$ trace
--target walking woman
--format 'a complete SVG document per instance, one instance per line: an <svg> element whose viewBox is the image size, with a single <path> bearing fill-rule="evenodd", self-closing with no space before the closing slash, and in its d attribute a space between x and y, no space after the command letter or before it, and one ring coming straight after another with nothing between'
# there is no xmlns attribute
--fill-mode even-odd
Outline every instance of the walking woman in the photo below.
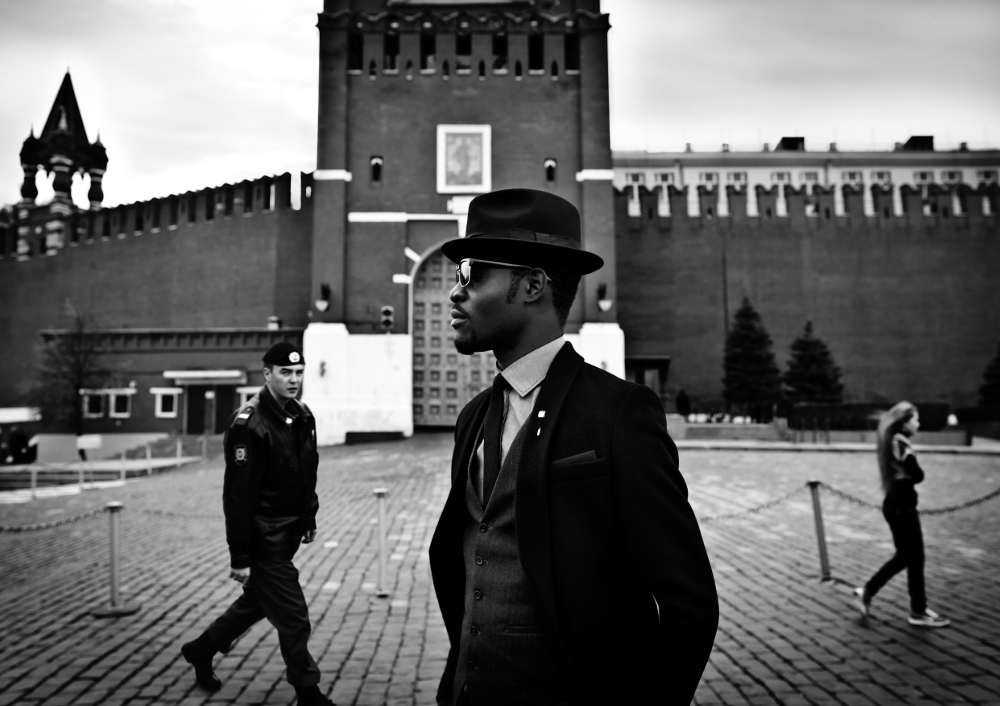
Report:
<svg viewBox="0 0 1000 706"><path fill-rule="evenodd" d="M883 505L883 514L889 524L896 550L895 554L865 585L854 589L855 603L865 618L869 615L871 600L890 579L906 568L911 606L909 624L922 627L946 627L951 621L927 608L924 580L924 552L921 528L917 507L918 496L914 486L923 480L924 474L917 460L910 439L919 428L919 413L911 403L903 401L898 403L882 416L877 430L877 456L885 498Z"/></svg>

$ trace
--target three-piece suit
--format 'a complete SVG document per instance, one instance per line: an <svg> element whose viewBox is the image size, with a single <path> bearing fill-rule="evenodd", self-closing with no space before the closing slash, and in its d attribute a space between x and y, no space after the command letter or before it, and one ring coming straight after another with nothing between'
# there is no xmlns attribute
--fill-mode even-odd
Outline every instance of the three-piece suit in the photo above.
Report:
<svg viewBox="0 0 1000 706"><path fill-rule="evenodd" d="M484 507L471 482L469 467L481 438L492 391L486 390L465 406L457 422L450 491L430 548L431 570L451 647L438 692L438 702L487 706L506 704L689 704L709 656L718 624L718 603L713 574L678 465L677 449L667 433L663 409L655 392L586 364L568 343L553 358L532 409L510 447Z"/></svg>

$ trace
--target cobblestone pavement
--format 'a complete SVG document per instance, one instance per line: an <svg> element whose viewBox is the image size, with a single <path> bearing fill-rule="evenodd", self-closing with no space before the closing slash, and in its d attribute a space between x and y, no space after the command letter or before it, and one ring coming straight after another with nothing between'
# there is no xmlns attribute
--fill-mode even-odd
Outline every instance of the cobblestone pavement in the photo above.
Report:
<svg viewBox="0 0 1000 706"><path fill-rule="evenodd" d="M803 490L775 506L741 519L709 519L756 507L817 479L872 502L880 500L873 455L797 452L683 450L682 465L717 575L723 614L714 652L696 697L696 704L1000 704L1000 616L995 582L1000 570L1000 498L962 511L923 518L927 555L927 582L931 605L955 620L951 628L929 631L908 626L905 579L895 578L875 600L873 617L863 622L850 603L850 586L864 581L892 552L891 537L879 513L825 493L823 507L834 581L820 582L810 496ZM216 658L216 670L226 686L213 696L199 690L178 651L233 600L240 589L229 579L221 510L221 459L215 459L124 485L0 507L0 526L60 521L101 507L110 500L123 501L123 599L142 605L138 614L112 619L91 617L89 611L108 603L108 521L103 514L43 530L0 534L0 704L285 704L293 701L273 629L265 622L245 634L228 656ZM314 627L310 646L323 672L322 685L338 704L432 704L448 643L428 575L427 546L447 490L450 434L425 434L406 441L324 449L321 453L319 538L296 556ZM922 507L943 507L981 496L1000 486L1000 457L925 454L920 458L929 478L921 487ZM376 598L376 504L372 488L388 487L389 599Z"/></svg>

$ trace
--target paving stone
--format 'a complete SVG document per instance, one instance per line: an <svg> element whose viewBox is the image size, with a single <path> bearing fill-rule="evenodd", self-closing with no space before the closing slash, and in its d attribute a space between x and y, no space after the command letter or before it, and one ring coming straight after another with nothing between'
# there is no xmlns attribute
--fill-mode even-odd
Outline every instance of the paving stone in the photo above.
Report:
<svg viewBox="0 0 1000 706"><path fill-rule="evenodd" d="M755 704L862 706L889 704L1000 703L1000 657L995 636L1000 634L993 583L1000 572L1000 500L959 512L922 518L927 554L927 583L930 602L955 620L952 627L934 632L908 627L905 576L896 577L873 602L874 617L862 621L851 604L850 587L864 582L892 553L891 536L880 514L823 492L822 499L833 581L820 581L811 505L804 492L775 507L739 520L703 522L702 529L716 576L723 611L716 646L694 701L700 706ZM107 524L101 516L39 532L0 535L0 612L6 619L0 638L0 704L88 706L92 704L287 704L294 700L273 628L263 622L244 635L215 666L226 686L214 695L199 690L179 645L199 634L239 593L230 580L220 501L223 468L218 458L120 486L0 508L3 524L23 524L82 513L116 499L123 502L122 594L143 607L135 616L98 620L88 611L107 602ZM322 671L322 687L338 704L433 704L449 645L430 579L427 548L447 492L451 434L422 434L405 441L321 450L319 540L302 548L296 558L314 626L310 645ZM874 459L859 454L681 450L681 462L694 512L703 519L750 509L816 478L871 502L880 500ZM921 455L928 479L919 487L923 507L948 506L985 494L1000 483L1000 457ZM377 566L376 504L370 489L388 486L387 519L390 598L374 597Z"/></svg>

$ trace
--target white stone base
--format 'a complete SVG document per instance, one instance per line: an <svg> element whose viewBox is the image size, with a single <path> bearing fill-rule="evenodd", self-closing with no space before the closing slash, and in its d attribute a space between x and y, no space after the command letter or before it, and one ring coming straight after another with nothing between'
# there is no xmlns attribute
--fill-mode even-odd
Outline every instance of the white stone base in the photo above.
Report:
<svg viewBox="0 0 1000 706"><path fill-rule="evenodd" d="M306 365L303 387L303 401L309 406L316 418L318 443L322 446L345 443L346 432L399 432L406 436L412 436L412 338L407 335L374 334L370 335L350 335L343 323L321 324L309 324L305 332L303 349Z"/></svg>
<svg viewBox="0 0 1000 706"><path fill-rule="evenodd" d="M625 359L624 332L617 323L584 323L577 334L566 334L566 338L586 362L603 369L624 380L625 374Z"/></svg>

